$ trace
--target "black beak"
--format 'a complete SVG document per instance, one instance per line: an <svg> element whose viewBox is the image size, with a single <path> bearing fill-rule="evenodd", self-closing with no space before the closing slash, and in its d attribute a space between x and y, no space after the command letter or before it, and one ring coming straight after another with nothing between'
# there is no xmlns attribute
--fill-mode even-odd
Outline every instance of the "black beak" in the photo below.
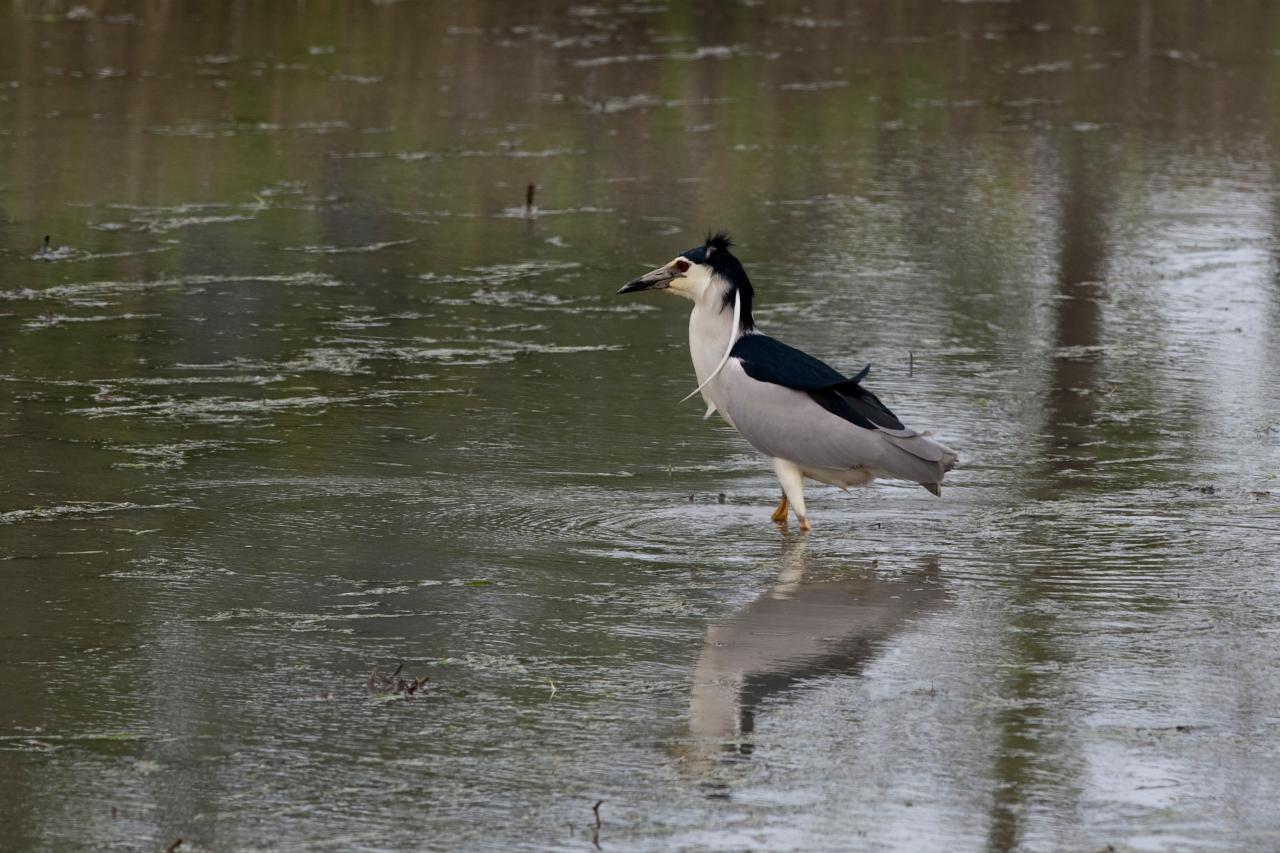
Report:
<svg viewBox="0 0 1280 853"><path fill-rule="evenodd" d="M671 281L684 275L673 267L665 266L654 270L636 279L629 282L620 289L617 293L622 294L655 289L664 289L669 287Z"/></svg>

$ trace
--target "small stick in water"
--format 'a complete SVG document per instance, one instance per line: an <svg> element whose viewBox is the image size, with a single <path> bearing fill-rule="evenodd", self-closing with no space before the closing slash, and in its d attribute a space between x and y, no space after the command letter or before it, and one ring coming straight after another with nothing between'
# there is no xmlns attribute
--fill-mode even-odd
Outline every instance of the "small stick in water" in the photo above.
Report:
<svg viewBox="0 0 1280 853"><path fill-rule="evenodd" d="M909 350L909 376L912 376L914 371L914 352Z"/></svg>
<svg viewBox="0 0 1280 853"><path fill-rule="evenodd" d="M390 675L384 675L379 672L378 667L374 666L366 682L366 688L372 692L413 695L420 691L430 680L428 676L406 678L399 675L404 665L402 661Z"/></svg>
<svg viewBox="0 0 1280 853"><path fill-rule="evenodd" d="M533 218L535 214L534 202L537 185L533 183L528 183L526 193L525 218Z"/></svg>

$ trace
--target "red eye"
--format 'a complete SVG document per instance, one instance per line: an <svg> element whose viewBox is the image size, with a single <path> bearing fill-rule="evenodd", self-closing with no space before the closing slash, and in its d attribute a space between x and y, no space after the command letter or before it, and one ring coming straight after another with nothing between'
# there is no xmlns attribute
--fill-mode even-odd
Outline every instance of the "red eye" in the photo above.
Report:
<svg viewBox="0 0 1280 853"><path fill-rule="evenodd" d="M680 259L675 262L675 268L681 273L687 272L690 266L689 262L683 259Z"/></svg>

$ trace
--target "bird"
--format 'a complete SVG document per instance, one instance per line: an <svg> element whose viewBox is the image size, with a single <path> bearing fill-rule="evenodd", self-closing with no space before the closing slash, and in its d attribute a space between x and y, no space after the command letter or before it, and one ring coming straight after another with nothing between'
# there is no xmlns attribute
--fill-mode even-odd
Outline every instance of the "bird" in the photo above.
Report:
<svg viewBox="0 0 1280 853"><path fill-rule="evenodd" d="M880 477L916 482L940 498L944 475L958 462L955 450L903 424L879 398L862 384L871 365L849 378L821 360L760 332L752 316L754 290L743 266L731 250L733 243L724 231L708 235L703 244L684 251L668 263L620 287L619 294L664 290L694 302L689 321L689 345L698 386L685 400L700 393L707 407L704 419L717 412L757 450L771 458L783 495L771 518L784 525L793 511L802 531L811 530L804 495L805 479L843 488L868 484Z"/></svg>

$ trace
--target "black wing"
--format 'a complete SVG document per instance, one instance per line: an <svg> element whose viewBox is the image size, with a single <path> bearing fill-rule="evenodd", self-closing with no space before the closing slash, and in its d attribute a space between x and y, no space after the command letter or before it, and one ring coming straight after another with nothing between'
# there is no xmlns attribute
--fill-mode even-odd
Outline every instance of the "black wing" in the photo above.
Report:
<svg viewBox="0 0 1280 853"><path fill-rule="evenodd" d="M745 372L753 379L806 392L823 408L861 427L868 429L905 430L904 426L874 394L859 384L871 369L869 364L853 378L847 378L838 371L816 358L763 334L750 333L739 337L731 350L731 357L739 359Z"/></svg>

